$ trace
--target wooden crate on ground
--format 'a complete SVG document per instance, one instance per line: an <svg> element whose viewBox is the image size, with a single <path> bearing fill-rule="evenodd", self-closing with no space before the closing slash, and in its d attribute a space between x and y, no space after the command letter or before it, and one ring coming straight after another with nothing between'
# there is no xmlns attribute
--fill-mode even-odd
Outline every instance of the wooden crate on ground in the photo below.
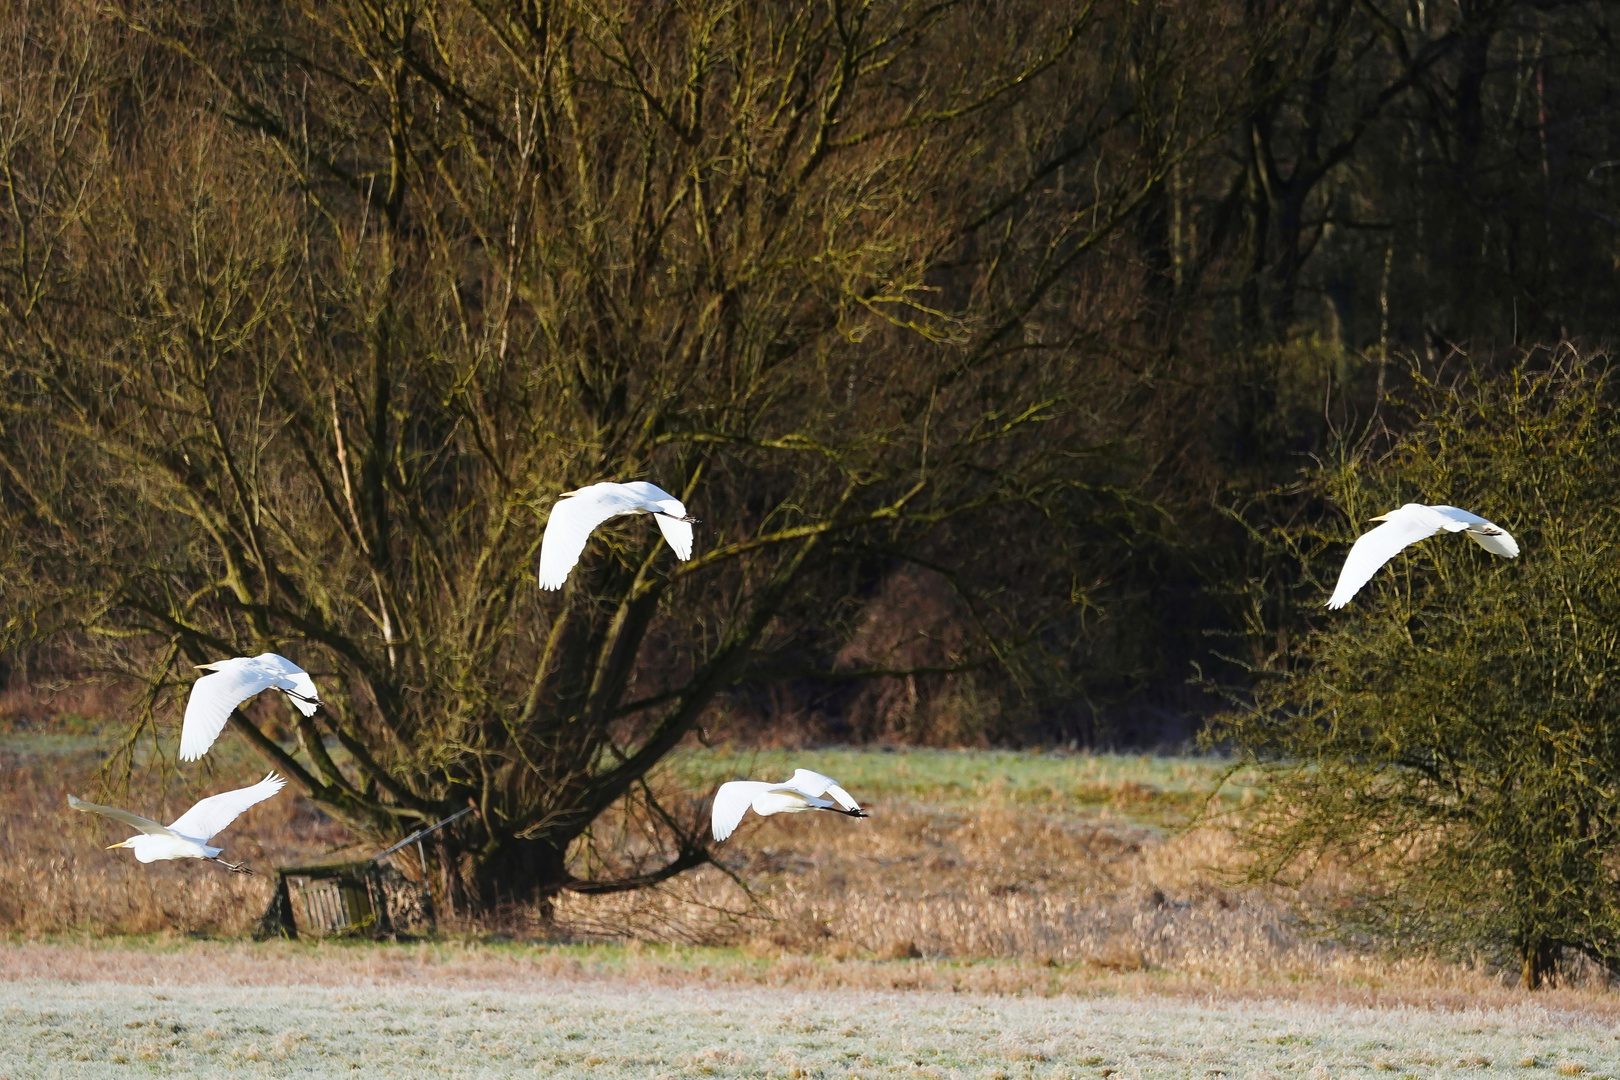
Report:
<svg viewBox="0 0 1620 1080"><path fill-rule="evenodd" d="M274 893L254 932L255 939L342 936L395 937L430 932L436 927L431 891L427 882L427 860L422 838L476 810L469 799L468 807L430 826L418 830L379 854L366 860L300 867L278 867ZM390 861L396 853L414 843L417 847L420 882L407 877Z"/></svg>
<svg viewBox="0 0 1620 1080"><path fill-rule="evenodd" d="M276 889L255 933L256 938L352 936L385 937L431 932L435 925L431 893L425 884L412 881L391 864L377 859L325 865L277 868Z"/></svg>

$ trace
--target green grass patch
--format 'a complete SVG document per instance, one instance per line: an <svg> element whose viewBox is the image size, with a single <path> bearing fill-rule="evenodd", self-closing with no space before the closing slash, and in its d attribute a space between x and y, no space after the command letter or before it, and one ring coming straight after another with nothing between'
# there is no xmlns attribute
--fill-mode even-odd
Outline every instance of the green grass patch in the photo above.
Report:
<svg viewBox="0 0 1620 1080"><path fill-rule="evenodd" d="M684 747L671 755L659 768L660 775L692 794L704 794L732 779L787 779L797 767L811 768L837 778L863 804L910 803L962 808L1029 807L1051 812L1106 813L1125 821L1160 826L1179 826L1199 811L1231 765L1226 758L1207 756L995 750L830 747L807 750ZM75 717L72 723L20 726L0 731L0 754L9 753L17 764L52 758L84 758L109 751L123 730ZM210 752L209 768L236 771L256 757L241 739L226 737ZM1259 783L1258 773L1245 769L1232 776L1221 793L1221 802L1234 804ZM143 737L135 752L138 766L151 758L150 740ZM170 754L179 734L177 728L163 735ZM341 765L348 756L335 744L327 749Z"/></svg>
<svg viewBox="0 0 1620 1080"><path fill-rule="evenodd" d="M1199 809L1231 766L1219 757L1162 756L1149 754L1067 753L1037 751L834 748L797 751L720 748L679 750L665 764L666 775L684 787L707 789L732 779L787 779L797 767L809 768L837 778L863 804L899 801L958 806L1026 806L1054 809L1108 810L1128 819L1153 824L1178 824ZM1258 783L1258 776L1245 769L1229 780L1222 799L1241 800L1243 790Z"/></svg>

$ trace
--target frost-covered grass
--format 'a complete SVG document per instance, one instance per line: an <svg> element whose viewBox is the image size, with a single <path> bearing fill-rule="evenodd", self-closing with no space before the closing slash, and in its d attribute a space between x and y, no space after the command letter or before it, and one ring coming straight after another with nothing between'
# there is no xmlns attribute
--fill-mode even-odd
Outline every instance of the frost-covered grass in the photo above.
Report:
<svg viewBox="0 0 1620 1080"><path fill-rule="evenodd" d="M356 987L168 985L39 981L0 982L0 1077L246 1076L487 1077L973 1077L1268 1078L1613 1076L1620 1072L1620 1032L1610 1020L1523 1004L1494 1009L1365 1008L1273 1002L1191 1003L1160 998L986 997L923 991L808 993L793 989L652 986L626 979L536 980L520 987L457 989L390 983Z"/></svg>
<svg viewBox="0 0 1620 1080"><path fill-rule="evenodd" d="M663 987L752 986L829 992L909 990L1018 996L1109 996L1282 999L1384 1007L1419 1003L1436 1008L1502 1007L1520 1002L1521 992L1482 972L1418 957L1396 962L1345 957L1340 964L1286 974L1262 970L1180 968L1064 963L1012 957L889 959L796 952L773 948L624 944L561 944L465 938L404 942L373 942L356 939L255 942L161 934L0 941L0 982L29 980L177 985L204 982L220 986L299 985L331 987L429 985L445 989L518 989L544 980L626 980ZM1592 983L1538 992L1535 1000L1548 1007L1620 1016L1620 997Z"/></svg>

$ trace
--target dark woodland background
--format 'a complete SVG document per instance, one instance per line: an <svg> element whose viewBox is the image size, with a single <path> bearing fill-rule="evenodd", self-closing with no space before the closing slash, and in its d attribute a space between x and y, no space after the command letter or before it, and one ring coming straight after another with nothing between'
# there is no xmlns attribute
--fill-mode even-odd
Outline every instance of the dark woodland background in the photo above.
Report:
<svg viewBox="0 0 1620 1080"><path fill-rule="evenodd" d="M1195 666L1221 679L1256 625L1252 582L1272 572L1249 542L1244 515L1332 513L1277 497L1321 456L1379 426L1400 429L1399 389L1414 369L1432 375L1513 361L1539 344L1607 342L1620 318L1620 46L1612 4L1547 0L1331 0L1279 4L1246 2L1077 5L1048 17L1045 4L835 6L835 18L914 22L927 50L889 91L924 96L929 75L1021 62L1059 43L1067 52L985 128L929 132L945 157L919 173L945 216L1002 199L1021 294L987 315L974 237L919 270L915 284L965 325L925 336L944 347L976 348L998 315L997 342L1061 368L1078 420L1054 425L1040 452L1090 454L1083 485L1028 512L947 523L920 542L919 562L871 551L852 556L842 580L781 617L798 667L972 668L868 681L783 677L732 685L708 720L713 734L756 739L1153 746L1188 740L1213 701L1190 682ZM269 170L246 158L206 171L175 164L223 146L320 143L334 162L306 185L379 201L385 166L363 160L369 131L290 132L243 88L300 95L322 48L366 58L365 33L411 42L401 70L429 84L446 23L616 18L674 41L683 6L606 7L344 4L265 12L230 5L94 6L47 2L10 5L5 18L1 344L14 380L43 352L66 365L71 351L38 328L44 306L109 350L123 331L72 312L108 306L109 293L75 263L97 257L84 245L73 251L61 222L112 185L138 205L172 184L238 186L231 170ZM891 326L888 334L843 328L848 383L916 365L917 342ZM1005 638L987 651L965 614L963 595L1003 598L1035 618L998 625ZM13 665L73 669L71 645L20 640ZM9 447L5 499L18 507L24 448ZM130 257L141 227L124 215L131 233L102 237L114 258ZM851 124L897 106L876 96L860 105ZM772 5L712 5L713 14L768 11ZM1060 250L1087 213L1083 250ZM720 518L699 489L690 500L701 518Z"/></svg>

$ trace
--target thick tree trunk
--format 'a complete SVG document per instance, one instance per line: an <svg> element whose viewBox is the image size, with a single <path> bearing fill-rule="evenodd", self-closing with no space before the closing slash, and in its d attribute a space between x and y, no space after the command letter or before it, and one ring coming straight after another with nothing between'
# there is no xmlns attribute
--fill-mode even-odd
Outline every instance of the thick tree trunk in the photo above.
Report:
<svg viewBox="0 0 1620 1080"><path fill-rule="evenodd" d="M452 836L435 846L440 896L435 898L446 913L455 918L481 921L513 907L536 908L547 922L551 918L553 898L571 878L562 852L543 840L505 838L479 847Z"/></svg>
<svg viewBox="0 0 1620 1080"><path fill-rule="evenodd" d="M1521 971L1521 987L1527 990L1535 990L1552 984L1562 950L1558 944L1544 937L1537 936L1526 941L1521 947L1522 966Z"/></svg>
<svg viewBox="0 0 1620 1080"><path fill-rule="evenodd" d="M566 891L588 896L648 888L709 861L709 852L701 837L681 838L665 863L652 869L616 877L574 877L568 866L567 853L573 839L555 836L524 839L507 836L480 844L466 836L445 837L435 845L436 878L435 901L450 918L480 923L518 908L537 912L544 923L551 923L556 895Z"/></svg>
<svg viewBox="0 0 1620 1080"><path fill-rule="evenodd" d="M475 864L474 880L482 910L490 913L509 905L537 905L548 920L551 912L551 899L571 877L565 865L566 853L541 840L507 839L495 853L481 853Z"/></svg>

